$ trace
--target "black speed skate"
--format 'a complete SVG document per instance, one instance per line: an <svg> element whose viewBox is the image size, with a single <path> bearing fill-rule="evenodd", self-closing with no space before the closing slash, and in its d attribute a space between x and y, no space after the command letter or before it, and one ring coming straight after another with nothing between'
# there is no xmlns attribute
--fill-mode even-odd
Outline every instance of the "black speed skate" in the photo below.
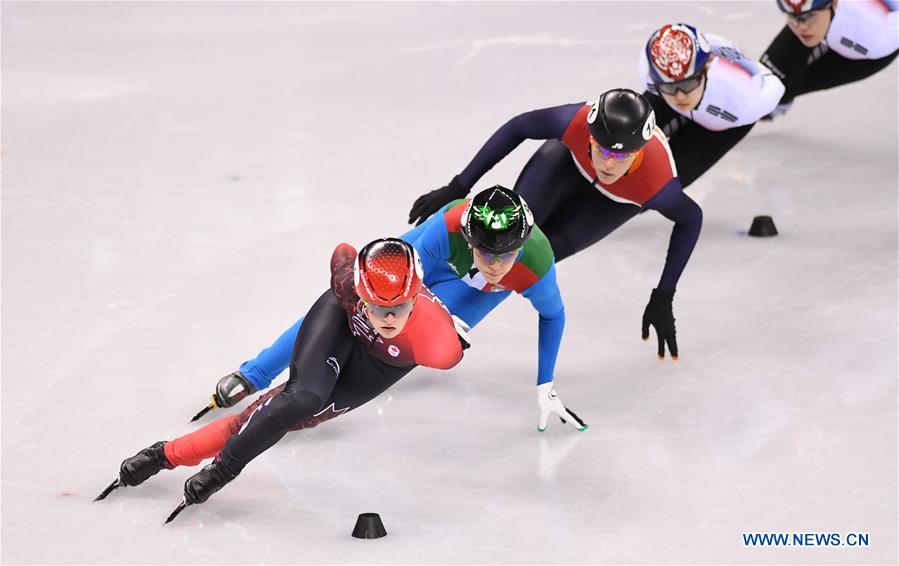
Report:
<svg viewBox="0 0 899 566"><path fill-rule="evenodd" d="M236 477L218 458L211 463L207 465L199 472L186 480L184 487L184 495L185 501L189 504L196 504L205 502L209 497L219 490Z"/></svg>
<svg viewBox="0 0 899 566"><path fill-rule="evenodd" d="M182 501L167 518L164 524L168 524L178 516L187 506L202 503L236 477L220 460L216 459L186 481L184 487L184 497Z"/></svg>
<svg viewBox="0 0 899 566"><path fill-rule="evenodd" d="M137 486L156 474L163 469L170 469L174 467L166 458L163 449L165 442L160 441L142 450L135 455L124 460L120 467L119 477L112 482L94 501L104 500L113 490L123 486Z"/></svg>
<svg viewBox="0 0 899 566"><path fill-rule="evenodd" d="M174 467L167 460L163 449L165 442L160 441L147 448L142 450L134 456L123 461L120 467L120 482L126 486L135 486L139 485L163 469L171 469Z"/></svg>

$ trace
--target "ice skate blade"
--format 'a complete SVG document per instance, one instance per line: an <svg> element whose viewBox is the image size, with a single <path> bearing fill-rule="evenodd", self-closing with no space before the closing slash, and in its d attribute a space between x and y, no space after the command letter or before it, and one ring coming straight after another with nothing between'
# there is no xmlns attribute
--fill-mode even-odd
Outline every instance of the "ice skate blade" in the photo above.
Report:
<svg viewBox="0 0 899 566"><path fill-rule="evenodd" d="M189 422L194 422L198 420L210 411L216 408L215 403L210 403L210 404L197 413Z"/></svg>
<svg viewBox="0 0 899 566"><path fill-rule="evenodd" d="M94 502L103 500L113 491L122 485L119 479L120 478L116 478L93 500Z"/></svg>
<svg viewBox="0 0 899 566"><path fill-rule="evenodd" d="M187 501L183 500L173 511L164 522L164 525L168 524L176 518L188 505Z"/></svg>

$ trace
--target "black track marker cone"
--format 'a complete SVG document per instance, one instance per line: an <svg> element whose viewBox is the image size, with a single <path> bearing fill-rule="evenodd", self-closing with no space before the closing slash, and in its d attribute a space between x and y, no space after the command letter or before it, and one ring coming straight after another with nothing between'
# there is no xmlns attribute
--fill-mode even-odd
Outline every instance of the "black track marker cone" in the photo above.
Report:
<svg viewBox="0 0 899 566"><path fill-rule="evenodd" d="M358 516L357 521L352 533L352 536L356 538L367 539L381 538L387 535L387 532L378 513L363 513Z"/></svg>
<svg viewBox="0 0 899 566"><path fill-rule="evenodd" d="M756 216L753 220L750 228L747 234L754 237L770 237L778 235L778 232L771 216Z"/></svg>

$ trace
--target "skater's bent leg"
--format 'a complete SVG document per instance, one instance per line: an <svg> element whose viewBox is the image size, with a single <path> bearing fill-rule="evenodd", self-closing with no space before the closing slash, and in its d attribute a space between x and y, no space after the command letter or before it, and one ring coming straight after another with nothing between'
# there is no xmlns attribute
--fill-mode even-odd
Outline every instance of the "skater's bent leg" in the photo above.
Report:
<svg viewBox="0 0 899 566"><path fill-rule="evenodd" d="M167 442L164 446L165 458L174 466L194 466L206 459L213 457L220 452L235 431L234 426L239 417L237 414L227 417L221 418L210 423L196 431Z"/></svg>
<svg viewBox="0 0 899 566"><path fill-rule="evenodd" d="M330 396L337 381L339 368L345 366L355 344L354 339L347 323L346 313L329 290L311 308L299 332L290 365L290 377L283 390L259 405L251 414L237 435L230 438L220 454L220 460L235 476L254 458L275 444L294 426L303 420L316 414Z"/></svg>
<svg viewBox="0 0 899 566"><path fill-rule="evenodd" d="M290 362L292 351L300 328L305 317L301 317L297 322L288 329L270 346L260 351L257 357L243 363L240 367L240 372L260 390L267 388L276 377L287 368Z"/></svg>
<svg viewBox="0 0 899 566"><path fill-rule="evenodd" d="M682 187L686 188L702 175L716 163L741 140L747 135L755 124L751 124L719 131L707 130L694 122L689 122L680 128L676 135L672 137L669 143L676 165L677 171Z"/></svg>
<svg viewBox="0 0 899 566"><path fill-rule="evenodd" d="M558 140L548 140L537 150L525 166L516 181L514 189L526 201L534 216L535 223L542 227L547 218L551 216L560 203L569 198L584 184L590 186L588 181L577 171L570 150Z"/></svg>
<svg viewBox="0 0 899 566"><path fill-rule="evenodd" d="M594 189L581 191L575 198L570 199L558 207L554 215L548 219L542 228L550 242L558 262L588 247L605 237L638 213L642 209L636 205L612 201Z"/></svg>
<svg viewBox="0 0 899 566"><path fill-rule="evenodd" d="M263 403L283 390L286 385L283 384L258 398L240 414L222 418L208 424L198 430L165 443L164 448L166 459L174 466L194 466L206 459L216 456L225 446L229 438L236 434L254 411Z"/></svg>
<svg viewBox="0 0 899 566"><path fill-rule="evenodd" d="M898 51L879 59L865 59L853 60L842 57L831 51L809 65L807 73L802 82L794 86L794 96L799 96L805 94L848 84L862 80L878 72L888 66L897 57Z"/></svg>

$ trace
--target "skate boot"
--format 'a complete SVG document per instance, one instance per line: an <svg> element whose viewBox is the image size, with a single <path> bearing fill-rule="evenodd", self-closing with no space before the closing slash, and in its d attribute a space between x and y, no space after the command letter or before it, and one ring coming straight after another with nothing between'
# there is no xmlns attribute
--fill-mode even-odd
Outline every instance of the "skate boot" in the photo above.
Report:
<svg viewBox="0 0 899 566"><path fill-rule="evenodd" d="M123 461L120 467L119 476L112 481L93 501L102 501L113 491L123 486L135 486L139 485L164 468L171 469L175 467L166 459L163 448L166 442L160 441L142 450L137 454Z"/></svg>
<svg viewBox="0 0 899 566"><path fill-rule="evenodd" d="M143 449L135 455L123 461L120 467L119 481L122 485L129 486L137 486L139 485L163 469L171 469L175 467L166 459L163 449L165 442L160 441L147 448Z"/></svg>
<svg viewBox="0 0 899 566"><path fill-rule="evenodd" d="M199 472L186 480L184 487L184 500L189 505L201 503L205 502L209 497L235 478L236 474L232 473L218 458L211 463L207 465Z"/></svg>

